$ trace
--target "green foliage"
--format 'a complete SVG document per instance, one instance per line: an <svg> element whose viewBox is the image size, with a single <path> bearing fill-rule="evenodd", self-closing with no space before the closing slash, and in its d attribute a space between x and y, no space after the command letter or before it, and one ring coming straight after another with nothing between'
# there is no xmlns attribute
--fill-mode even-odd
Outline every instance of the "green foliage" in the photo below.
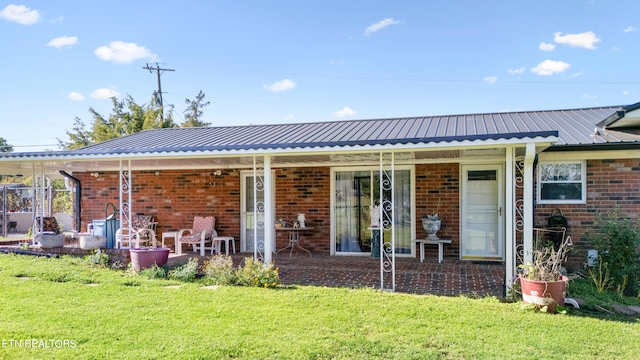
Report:
<svg viewBox="0 0 640 360"><path fill-rule="evenodd" d="M618 289L619 293L627 295L633 294L637 294L640 277L640 268L638 247L640 246L640 234L636 223L625 217L618 208L610 211L605 214L597 213L594 222L593 231L586 233L585 236L589 242L598 252L601 262L607 263L612 286Z"/></svg>
<svg viewBox="0 0 640 360"><path fill-rule="evenodd" d="M215 255L205 262L202 268L204 275L204 281L209 284L226 285L254 286L266 288L272 288L277 287L280 283L278 268L274 268L272 264L265 264L250 257L244 258L244 266L241 266L236 269L233 268L232 258L226 255Z"/></svg>
<svg viewBox="0 0 640 360"><path fill-rule="evenodd" d="M151 279L164 279L168 278L168 272L166 268L157 266L157 264L153 264L152 266L141 270L140 273L141 276Z"/></svg>
<svg viewBox="0 0 640 360"><path fill-rule="evenodd" d="M279 274L278 275L279 269L273 267L273 264L265 264L259 261L254 260L251 256L244 259L244 266L237 269L236 274L238 285L249 286L255 286L269 288L277 287L280 283Z"/></svg>
<svg viewBox="0 0 640 360"><path fill-rule="evenodd" d="M102 266L107 266L109 262L109 255L99 249L96 249L94 253L88 256L87 255L87 259L88 263L95 265Z"/></svg>
<svg viewBox="0 0 640 360"><path fill-rule="evenodd" d="M201 269L204 275L204 280L206 284L225 285L234 285L238 281L233 266L233 262L231 257L226 255L218 254L213 256L209 260L205 260Z"/></svg>
<svg viewBox="0 0 640 360"><path fill-rule="evenodd" d="M65 131L70 139L66 141L58 139L59 145L62 149L70 150L79 148L100 142L139 132L143 130L161 128L175 127L175 125L170 115L163 119L160 116L162 108L158 107L155 98L148 104L138 105L131 96L126 96L123 100L119 100L115 97L112 98L112 112L108 117L104 117L93 108L89 107L89 111L93 119L89 130L87 126L81 119L76 117L73 129Z"/></svg>
<svg viewBox="0 0 640 360"><path fill-rule="evenodd" d="M0 138L0 152L13 152L13 146L7 142L7 140L1 137Z"/></svg>
<svg viewBox="0 0 640 360"><path fill-rule="evenodd" d="M602 261L602 257L600 255L599 258L598 265L592 268L588 268L587 270L593 282L597 292L601 294L609 288L611 282L609 269L607 263Z"/></svg>
<svg viewBox="0 0 640 360"><path fill-rule="evenodd" d="M201 127L208 126L211 124L201 120L203 113L202 109L210 104L210 101L204 102L205 95L201 89L200 91L196 96L195 100L185 99L185 102L188 106L184 113L184 121L179 125L182 127Z"/></svg>
<svg viewBox="0 0 640 360"><path fill-rule="evenodd" d="M168 278L172 280L176 280L180 281L187 282L195 280L198 268L198 258L189 258L188 262L173 269L169 271Z"/></svg>

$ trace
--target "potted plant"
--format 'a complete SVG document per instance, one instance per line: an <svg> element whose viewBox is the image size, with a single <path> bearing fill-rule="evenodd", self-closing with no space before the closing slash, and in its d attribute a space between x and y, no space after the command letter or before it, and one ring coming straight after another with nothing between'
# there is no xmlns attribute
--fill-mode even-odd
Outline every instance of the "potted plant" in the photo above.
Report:
<svg viewBox="0 0 640 360"><path fill-rule="evenodd" d="M546 247L533 251L533 262L525 264L519 266L519 276L523 302L529 304L533 304L537 307L551 313L555 312L556 305L564 306L564 301L566 294L566 288L568 283L568 279L564 274L564 270L563 264L570 249L571 245L571 237L567 236L560 244L557 250L552 246Z"/></svg>
<svg viewBox="0 0 640 360"><path fill-rule="evenodd" d="M133 268L136 273L143 269L151 267L155 264L159 267L161 267L167 264L170 248L131 248L129 250L131 262Z"/></svg>

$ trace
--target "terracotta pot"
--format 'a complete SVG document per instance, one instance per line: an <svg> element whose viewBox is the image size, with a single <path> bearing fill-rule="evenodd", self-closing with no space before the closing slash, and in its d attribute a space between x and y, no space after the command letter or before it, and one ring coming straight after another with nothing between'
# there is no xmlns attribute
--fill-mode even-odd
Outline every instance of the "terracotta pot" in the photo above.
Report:
<svg viewBox="0 0 640 360"><path fill-rule="evenodd" d="M167 264L170 248L133 248L129 249L132 266L135 272L138 272L143 269L151 267L155 264L160 267L161 267Z"/></svg>
<svg viewBox="0 0 640 360"><path fill-rule="evenodd" d="M520 277L520 281L522 294L523 302L527 304L533 304L539 307L547 306L547 311L554 314L556 305L564 306L564 299L566 295L566 288L569 279L564 276L558 281L549 281L551 282L530 280Z"/></svg>

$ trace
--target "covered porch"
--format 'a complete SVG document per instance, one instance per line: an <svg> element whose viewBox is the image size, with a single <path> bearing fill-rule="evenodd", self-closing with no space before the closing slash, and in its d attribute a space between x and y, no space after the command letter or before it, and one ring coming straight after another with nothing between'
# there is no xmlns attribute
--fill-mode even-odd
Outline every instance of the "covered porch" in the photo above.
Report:
<svg viewBox="0 0 640 360"><path fill-rule="evenodd" d="M82 209L78 219L83 224L104 217L106 203L117 203L122 227L126 227L133 214L154 215L158 225L158 240L163 233L189 227L195 215L216 215L216 229L225 236L233 236L244 256L253 256L279 264L290 260L277 258L273 253L288 243L273 225L280 216L290 220L300 213L307 214L308 225L315 230L302 243L317 258L327 263L313 262L325 270L334 267L343 269L328 279L344 279L345 274L358 273L359 284L369 284L386 290L419 289L426 291L431 286L449 294L497 292L475 283L499 284L500 294L504 293L515 270L516 228L524 229L525 248L531 248L531 238L526 239L533 222L521 213L532 209L533 179L532 165L535 155L557 140L556 132L519 133L463 138L401 138L383 141L371 132L369 140L322 142L314 141L282 142L238 145L223 136L224 130L219 129L170 129L166 131L149 131L72 151L20 155L5 160L4 165L16 172L33 171L34 177L58 176L65 175L74 181ZM368 209L378 202L380 206L382 257L371 260L366 246L344 246L354 235L342 236L342 230L356 228L359 235L367 226L342 226L349 218L340 215L346 199L339 185L356 186L353 180L362 176L369 181L363 196L358 195L356 201L365 196L364 208ZM445 251L445 262L429 269L430 261L420 264L414 240L426 237L419 218L432 212L442 200L447 209L441 213L446 227L441 234L452 241ZM470 166L467 172L475 174L473 179L492 183L491 193L474 193L479 200L490 198L492 203L485 209L473 209L467 203L465 166ZM210 145L190 146L172 132L211 132ZM475 216L484 211L492 219L493 229L468 229L471 209ZM477 250L469 246L471 237L481 238L484 248L479 257L471 252ZM161 136L167 135L168 146L157 148ZM413 276L404 277L411 269L417 269ZM523 163L523 172L517 173L518 163ZM451 262L455 262L460 270L449 268ZM369 270L369 264L373 270L360 273L359 267ZM525 186L517 193L517 184Z"/></svg>

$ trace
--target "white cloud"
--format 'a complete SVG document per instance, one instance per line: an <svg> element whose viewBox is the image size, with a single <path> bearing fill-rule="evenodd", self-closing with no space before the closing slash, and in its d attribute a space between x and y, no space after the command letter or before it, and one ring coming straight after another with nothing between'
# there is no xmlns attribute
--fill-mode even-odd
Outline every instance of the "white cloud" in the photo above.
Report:
<svg viewBox="0 0 640 360"><path fill-rule="evenodd" d="M547 76L552 75L555 73L560 73L570 68L571 65L562 61L545 60L537 65L536 67L529 69L534 73Z"/></svg>
<svg viewBox="0 0 640 360"><path fill-rule="evenodd" d="M583 71L579 71L575 73L568 76L568 78L574 78L582 76L584 72Z"/></svg>
<svg viewBox="0 0 640 360"><path fill-rule="evenodd" d="M54 47L59 49L65 47L69 48L78 43L78 38L74 36L73 37L61 36L63 37L59 37L52 39L48 44L47 42L47 46Z"/></svg>
<svg viewBox="0 0 640 360"><path fill-rule="evenodd" d="M9 4L0 12L0 17L12 22L16 22L25 25L31 25L39 22L41 18L40 13L36 10L32 10L23 5L19 5Z"/></svg>
<svg viewBox="0 0 640 360"><path fill-rule="evenodd" d="M95 90L91 93L91 97L95 99L109 99L113 97L120 97L121 95L120 93L114 90L105 88L100 88Z"/></svg>
<svg viewBox="0 0 640 360"><path fill-rule="evenodd" d="M489 84L493 84L497 81L497 77L495 76L489 76L491 77L486 77L482 80L486 83Z"/></svg>
<svg viewBox="0 0 640 360"><path fill-rule="evenodd" d="M135 43L128 43L121 41L113 41L107 46L101 46L94 51L95 55L102 60L107 61L112 61L119 64L123 64L130 63L135 60L142 59L147 59L150 61L157 61L157 55L153 53L148 49Z"/></svg>
<svg viewBox="0 0 640 360"><path fill-rule="evenodd" d="M543 42L539 45L539 50L547 52L553 51L555 49L556 45Z"/></svg>
<svg viewBox="0 0 640 360"><path fill-rule="evenodd" d="M592 30L584 33L576 34L568 34L564 35L560 32L554 33L554 40L556 43L568 45L572 47L579 47L593 50L597 48L594 45L594 44L601 41Z"/></svg>
<svg viewBox="0 0 640 360"><path fill-rule="evenodd" d="M621 94L625 95L629 95L631 93L629 91L625 90L621 92L623 93Z"/></svg>
<svg viewBox="0 0 640 360"><path fill-rule="evenodd" d="M285 116L284 115L283 120L291 120L295 117L294 116L293 114L289 114Z"/></svg>
<svg viewBox="0 0 640 360"><path fill-rule="evenodd" d="M364 36L368 36L386 27L391 25L400 24L401 22L392 18L388 18L383 20L369 26L365 29Z"/></svg>
<svg viewBox="0 0 640 360"><path fill-rule="evenodd" d="M344 107L344 108L336 112L334 112L334 116L340 118L342 118L348 116L355 115L356 113L354 110L347 106Z"/></svg>
<svg viewBox="0 0 640 360"><path fill-rule="evenodd" d="M294 89L296 87L296 83L289 79L283 79L285 80L278 81L270 85L263 85L263 89L265 89L274 92L281 92Z"/></svg>
<svg viewBox="0 0 640 360"><path fill-rule="evenodd" d="M68 94L68 99L72 100L73 101L82 101L86 98L81 94L77 92L73 91Z"/></svg>
<svg viewBox="0 0 640 360"><path fill-rule="evenodd" d="M639 30L635 27L633 26L629 26L623 31L626 33L628 33L633 32Z"/></svg>
<svg viewBox="0 0 640 360"><path fill-rule="evenodd" d="M513 69L509 69L508 72L510 74L520 74L524 73L526 69L525 67L520 67L522 68Z"/></svg>
<svg viewBox="0 0 640 360"><path fill-rule="evenodd" d="M597 96L587 93L586 93L582 95L582 98L590 100L594 100L597 99Z"/></svg>

